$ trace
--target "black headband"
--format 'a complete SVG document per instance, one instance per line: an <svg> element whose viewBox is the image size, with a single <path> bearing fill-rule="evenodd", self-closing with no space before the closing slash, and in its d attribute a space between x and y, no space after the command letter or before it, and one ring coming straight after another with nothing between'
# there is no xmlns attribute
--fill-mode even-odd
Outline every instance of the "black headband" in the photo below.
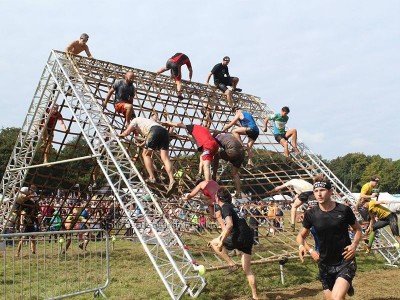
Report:
<svg viewBox="0 0 400 300"><path fill-rule="evenodd" d="M328 182L320 181L316 181L318 182L314 182L313 188L314 190L318 188L323 188L328 189L328 190L332 188L331 184L328 180Z"/></svg>

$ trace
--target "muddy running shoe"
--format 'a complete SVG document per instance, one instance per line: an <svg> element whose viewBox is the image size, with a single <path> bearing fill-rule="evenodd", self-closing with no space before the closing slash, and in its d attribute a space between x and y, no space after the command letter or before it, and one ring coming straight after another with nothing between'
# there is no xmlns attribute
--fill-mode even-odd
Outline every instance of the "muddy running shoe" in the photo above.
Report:
<svg viewBox="0 0 400 300"><path fill-rule="evenodd" d="M169 197L174 193L178 184L178 183L179 182L175 181L173 182L169 185L166 195L168 197Z"/></svg>
<svg viewBox="0 0 400 300"><path fill-rule="evenodd" d="M291 231L294 232L295 232L295 224L291 224L290 227L291 227Z"/></svg>
<svg viewBox="0 0 400 300"><path fill-rule="evenodd" d="M353 286L351 285L353 284L351 284L347 292L347 295L352 296L354 295L355 291Z"/></svg>
<svg viewBox="0 0 400 300"><path fill-rule="evenodd" d="M366 248L366 252L368 255L371 251L371 248L372 247L368 246Z"/></svg>

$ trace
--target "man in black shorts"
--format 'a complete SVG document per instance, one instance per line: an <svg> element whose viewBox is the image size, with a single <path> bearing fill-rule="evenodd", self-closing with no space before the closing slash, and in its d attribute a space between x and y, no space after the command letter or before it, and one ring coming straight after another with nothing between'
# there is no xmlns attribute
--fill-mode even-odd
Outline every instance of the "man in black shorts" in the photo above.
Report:
<svg viewBox="0 0 400 300"><path fill-rule="evenodd" d="M302 262L304 261L304 256L306 252L310 253L313 259L318 262L320 281L321 281L326 299L344 299L346 294L353 295L354 290L351 284L356 272L356 259L355 261L356 250L361 238L361 227L350 207L337 203L331 198L332 192L332 187L330 181L323 176L318 176L314 178L313 191L318 205L306 211L304 216L303 227L296 238L299 245L299 255ZM319 242L319 253L315 252L305 240L314 226ZM355 231L354 238L352 243L349 236L349 226Z"/></svg>
<svg viewBox="0 0 400 300"><path fill-rule="evenodd" d="M219 152L214 156L213 165L213 180L216 180L219 163L219 159L222 159L231 163L232 165L232 178L233 176L236 192L236 197L241 196L241 187L240 183L239 170L245 158L245 152L242 145L238 140L238 139L231 134L227 133L214 133L214 137L217 142L221 147Z"/></svg>
<svg viewBox="0 0 400 300"><path fill-rule="evenodd" d="M229 73L228 66L230 59L228 56L225 56L222 62L215 65L209 74L205 83L209 84L209 81L212 75L214 76L214 83L217 88L224 92L227 97L228 104L232 107L233 105L232 96L231 91L226 86L232 86L232 91L240 92L243 90L236 87L239 81L239 77L231 77Z"/></svg>
<svg viewBox="0 0 400 300"><path fill-rule="evenodd" d="M166 67L162 68L157 71L157 75L158 75L168 70L171 70L171 76L174 78L177 88L178 97L181 101L183 98L181 91L181 66L186 65L189 71L189 81L191 81L193 73L193 71L190 60L187 55L186 55L182 53L176 53L175 55L168 59L167 64L166 62Z"/></svg>
<svg viewBox="0 0 400 300"><path fill-rule="evenodd" d="M119 137L127 137L132 132L139 133L146 139L138 146L144 146L144 150L142 154L144 161L145 167L149 175L148 182L152 184L156 182L154 166L152 156L154 150L160 150L160 155L169 178L169 186L167 192L167 197L169 197L174 191L177 185L173 175L173 167L169 155L169 131L152 119L148 119L141 117L137 117L132 120L127 128Z"/></svg>
<svg viewBox="0 0 400 300"><path fill-rule="evenodd" d="M312 184L302 179L295 178L288 181L274 188L270 193L274 193L285 189L289 189L293 190L296 194L293 200L291 211L291 217L290 219L292 231L295 231L295 224L297 211L298 207L299 207L310 200L315 200L313 193L313 188Z"/></svg>
<svg viewBox="0 0 400 300"><path fill-rule="evenodd" d="M252 293L252 299L258 299L256 282L256 278L251 269L251 258L253 243L254 241L253 230L249 227L244 218L239 218L232 203L232 198L230 192L225 188L220 188L217 193L216 198L218 207L225 223L223 230L220 236L209 242L209 246L211 246L215 252L229 264L229 267L226 273L230 273L238 269L238 267L227 252L236 249L242 252L242 267L247 277Z"/></svg>
<svg viewBox="0 0 400 300"><path fill-rule="evenodd" d="M27 199L22 203L20 209L21 213L20 220L20 233L26 233L39 231L39 224L40 208L37 201L32 200L32 192L33 191L29 190ZM36 241L35 236L31 236L30 241L31 253L34 254L36 253ZM19 257L21 251L23 240L27 238L24 235L19 242L15 256Z"/></svg>

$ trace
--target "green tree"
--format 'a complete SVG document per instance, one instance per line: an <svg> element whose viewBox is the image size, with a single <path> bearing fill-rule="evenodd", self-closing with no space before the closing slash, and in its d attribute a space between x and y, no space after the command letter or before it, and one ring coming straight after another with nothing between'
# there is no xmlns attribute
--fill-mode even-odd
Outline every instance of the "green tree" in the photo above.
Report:
<svg viewBox="0 0 400 300"><path fill-rule="evenodd" d="M6 168L12 152L14 148L18 135L20 131L20 128L12 127L8 127L6 128L1 128L0 133L0 178L2 178L4 174Z"/></svg>

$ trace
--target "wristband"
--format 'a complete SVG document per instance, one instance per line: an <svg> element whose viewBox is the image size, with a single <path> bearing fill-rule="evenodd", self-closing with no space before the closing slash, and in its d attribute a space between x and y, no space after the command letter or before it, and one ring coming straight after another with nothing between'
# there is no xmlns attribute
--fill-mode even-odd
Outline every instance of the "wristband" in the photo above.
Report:
<svg viewBox="0 0 400 300"><path fill-rule="evenodd" d="M308 252L310 254L315 250L311 248Z"/></svg>
<svg viewBox="0 0 400 300"><path fill-rule="evenodd" d="M299 245L299 250L301 250L304 246L305 245Z"/></svg>

